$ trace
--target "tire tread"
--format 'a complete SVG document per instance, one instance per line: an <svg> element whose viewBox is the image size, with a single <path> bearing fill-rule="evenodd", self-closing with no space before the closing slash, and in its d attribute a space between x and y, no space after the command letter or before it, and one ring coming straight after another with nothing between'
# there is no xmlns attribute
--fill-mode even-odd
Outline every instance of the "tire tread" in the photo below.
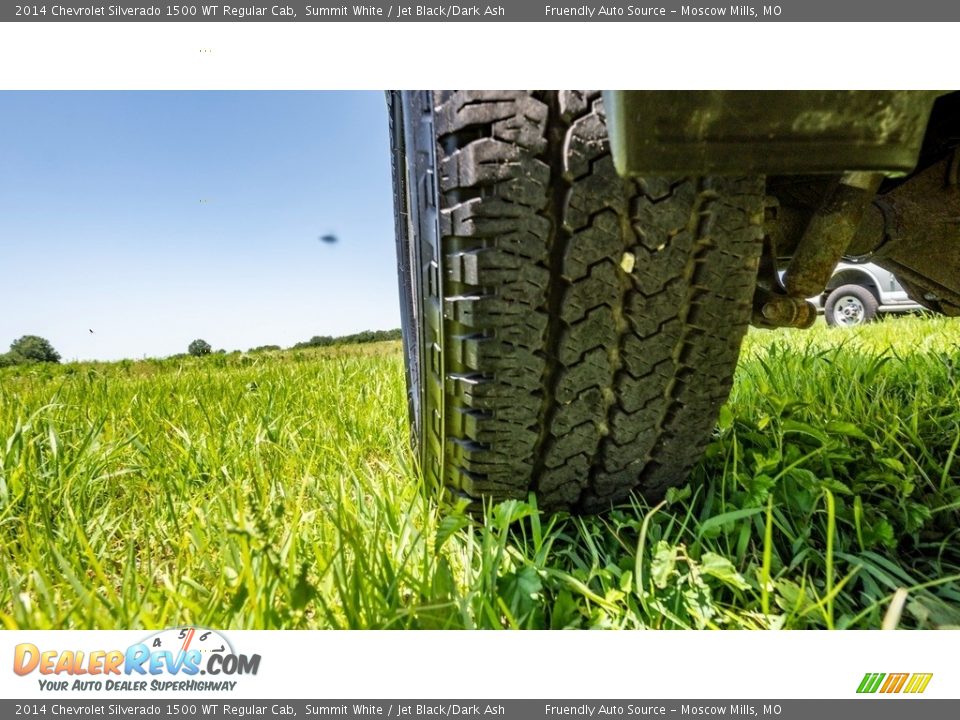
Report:
<svg viewBox="0 0 960 720"><path fill-rule="evenodd" d="M437 480L472 497L524 497L533 490L542 508L597 511L636 491L652 499L684 479L701 453L730 384L749 316L758 260L764 189L762 178L621 179L614 170L608 145L601 96L596 92L434 92L433 97L443 311L444 458L426 466L443 468Z"/></svg>

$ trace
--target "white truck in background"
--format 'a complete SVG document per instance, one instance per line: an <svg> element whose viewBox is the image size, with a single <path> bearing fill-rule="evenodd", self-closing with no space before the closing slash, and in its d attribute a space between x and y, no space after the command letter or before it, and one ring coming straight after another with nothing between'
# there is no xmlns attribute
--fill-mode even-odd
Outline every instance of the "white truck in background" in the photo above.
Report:
<svg viewBox="0 0 960 720"><path fill-rule="evenodd" d="M922 306L908 297L907 293L894 274L879 266L868 262L845 262L839 264L823 293L819 296L810 299L823 313L827 324L833 326L852 326L871 322L881 313L896 313L922 310Z"/></svg>

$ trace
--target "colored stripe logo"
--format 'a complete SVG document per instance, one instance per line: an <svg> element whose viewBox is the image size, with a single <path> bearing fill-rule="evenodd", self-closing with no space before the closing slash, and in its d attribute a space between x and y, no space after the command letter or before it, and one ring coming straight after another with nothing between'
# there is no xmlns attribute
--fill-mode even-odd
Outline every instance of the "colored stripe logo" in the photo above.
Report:
<svg viewBox="0 0 960 720"><path fill-rule="evenodd" d="M924 692L933 677L933 673L871 673L867 672L864 676L856 692L860 694L868 694L881 693L885 694L898 693L918 694Z"/></svg>

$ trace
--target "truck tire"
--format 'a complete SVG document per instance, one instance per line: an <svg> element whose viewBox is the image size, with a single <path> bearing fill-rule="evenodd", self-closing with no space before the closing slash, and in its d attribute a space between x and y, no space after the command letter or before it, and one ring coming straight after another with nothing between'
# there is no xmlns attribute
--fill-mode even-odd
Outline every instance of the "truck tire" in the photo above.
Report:
<svg viewBox="0 0 960 720"><path fill-rule="evenodd" d="M600 93L591 91L543 92L406 91L390 93L398 247L412 432L425 477L475 500L537 497L540 508L588 513L605 509L634 492L655 500L670 486L683 482L704 448L729 389L750 313L761 246L764 178L619 178L611 160Z"/></svg>
<svg viewBox="0 0 960 720"><path fill-rule="evenodd" d="M841 327L861 325L872 321L876 317L879 305L877 299L869 289L855 284L847 284L834 289L827 298L824 308L824 316L828 325Z"/></svg>

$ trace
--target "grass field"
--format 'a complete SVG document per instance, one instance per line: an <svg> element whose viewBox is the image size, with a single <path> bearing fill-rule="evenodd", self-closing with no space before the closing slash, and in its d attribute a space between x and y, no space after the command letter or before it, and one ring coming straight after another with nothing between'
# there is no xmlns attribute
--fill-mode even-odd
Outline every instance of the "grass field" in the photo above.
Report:
<svg viewBox="0 0 960 720"><path fill-rule="evenodd" d="M7 628L156 628L189 622L217 628L820 628L939 627L960 625L960 339L960 320L902 318L855 330L751 332L732 393L705 458L687 485L653 508L638 501L599 517L545 517L526 502L503 503L473 520L419 482L408 445L400 344L185 359L0 369L0 619Z"/></svg>

